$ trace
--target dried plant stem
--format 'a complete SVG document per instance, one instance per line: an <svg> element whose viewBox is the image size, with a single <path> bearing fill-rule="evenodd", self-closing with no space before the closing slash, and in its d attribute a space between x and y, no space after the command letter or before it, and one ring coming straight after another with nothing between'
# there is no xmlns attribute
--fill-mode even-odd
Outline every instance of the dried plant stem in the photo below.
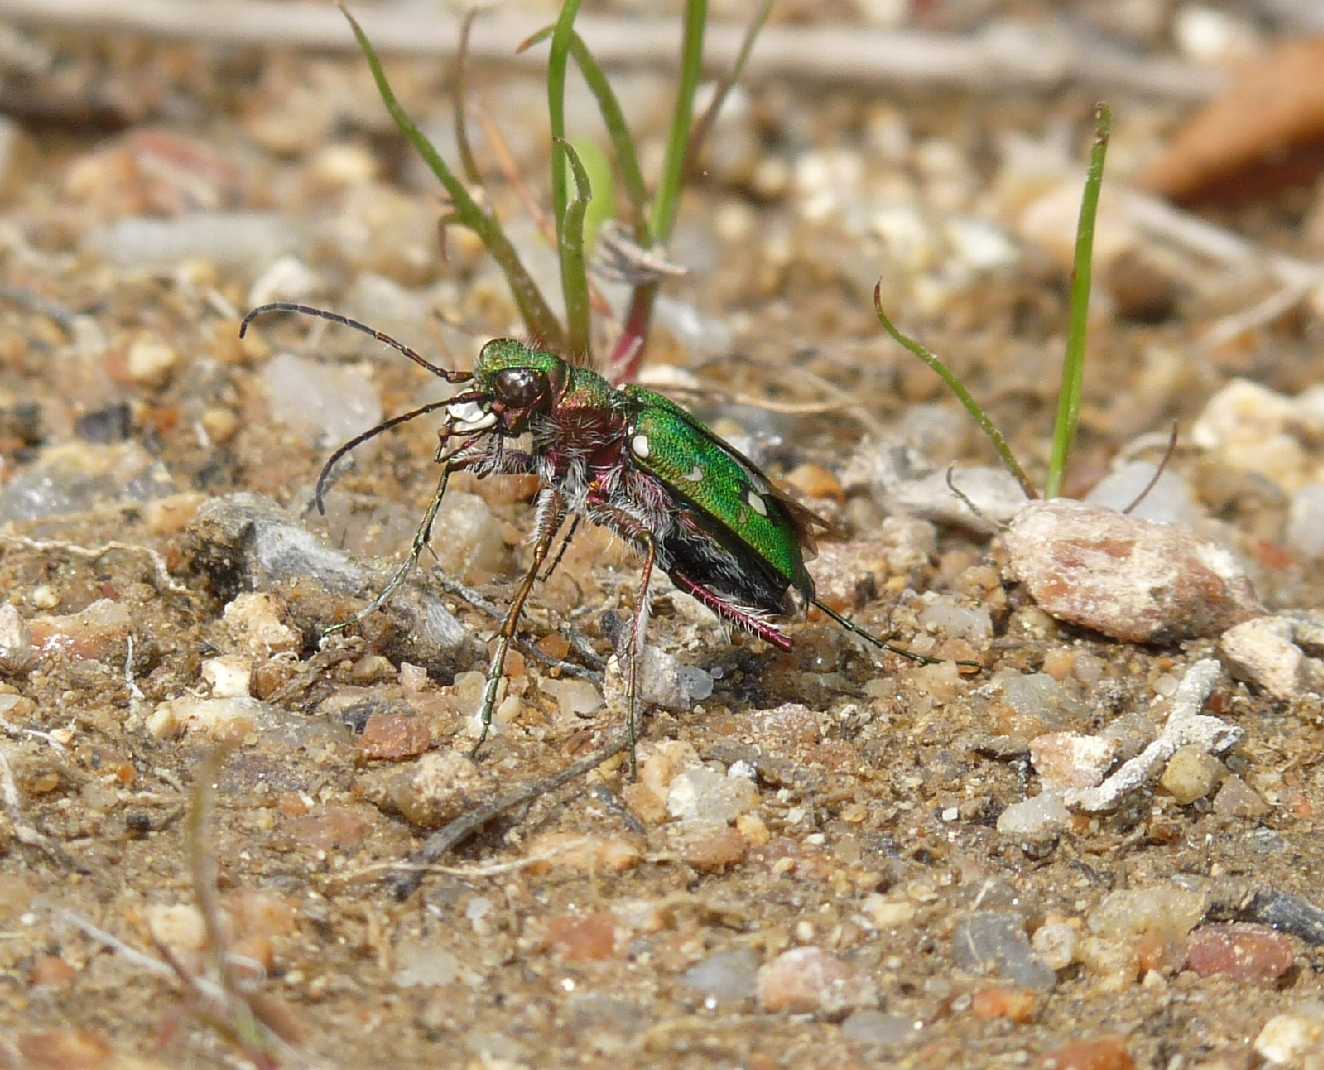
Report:
<svg viewBox="0 0 1324 1070"><path fill-rule="evenodd" d="M1226 72L1175 60L1131 55L1064 34L1011 43L991 36L874 30L853 25L768 26L748 67L751 77L802 80L871 88L952 88L983 93L1055 90L1073 84L1188 101L1207 101L1227 84ZM335 12L321 3L274 0L212 0L184 5L175 0L136 0L131 4L108 4L101 0L0 0L0 18L41 27L61 27L87 33L131 33L214 44L245 44L266 49L295 48L345 52L349 47ZM674 20L585 16L576 22L580 33L604 67L642 66L674 68ZM364 10L365 23L383 54L436 58L456 55L460 20L434 8L395 7ZM546 19L500 12L476 25L468 54L474 59L540 67L540 59L513 56L509 45L538 31ZM706 34L704 69L713 74L728 69L738 56L745 33L743 25L710 24Z"/></svg>
<svg viewBox="0 0 1324 1070"><path fill-rule="evenodd" d="M392 883L392 893L397 900L404 900L416 890L427 870L454 847L476 833L489 822L507 811L543 796L579 778L628 748L630 744L628 733L622 732L601 749L550 777L523 785L484 806L466 813L432 834L410 861L411 870L398 876Z"/></svg>
<svg viewBox="0 0 1324 1070"><path fill-rule="evenodd" d="M98 560L106 554L117 550L146 555L152 563L159 588L182 594L190 593L188 588L178 583L170 576L164 557L152 547L115 541L107 542L95 547L88 547L61 540L40 540L0 532L0 543L41 552L57 552L90 560Z"/></svg>

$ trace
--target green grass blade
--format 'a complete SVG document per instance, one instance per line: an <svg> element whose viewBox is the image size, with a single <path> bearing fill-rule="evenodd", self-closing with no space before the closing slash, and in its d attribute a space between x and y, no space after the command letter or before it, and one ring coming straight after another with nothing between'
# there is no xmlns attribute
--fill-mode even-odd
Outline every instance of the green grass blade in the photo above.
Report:
<svg viewBox="0 0 1324 1070"><path fill-rule="evenodd" d="M541 343L556 349L563 348L566 339L562 327L497 221L480 208L396 98L373 46L353 15L342 5L341 10L349 22L374 78L379 94L397 126L446 189L459 222L473 230L505 275L513 297L531 337Z"/></svg>
<svg viewBox="0 0 1324 1070"><path fill-rule="evenodd" d="M648 245L651 237L648 230L647 189L639 162L637 148L618 99L602 69L580 35L576 32L571 37L570 52L597 104L611 143L623 186L635 213L635 239L642 244ZM549 26L528 38L516 51L522 51L551 36L555 27Z"/></svg>
<svg viewBox="0 0 1324 1070"><path fill-rule="evenodd" d="M611 142L622 185L634 210L635 218L635 239L646 245L649 238L647 227L647 191L638 159L637 149L618 100L606 77L580 36L576 34L571 41L572 54L589 88L596 100Z"/></svg>
<svg viewBox="0 0 1324 1070"><path fill-rule="evenodd" d="M568 356L576 363L591 364L590 301L584 250L584 219L592 193L589 177L578 154L568 142L559 138L556 144L569 162L576 186L576 198L567 205L559 238L563 282L567 316L567 338Z"/></svg>
<svg viewBox="0 0 1324 1070"><path fill-rule="evenodd" d="M764 0L748 26L735 62L730 70L719 83L708 106L694 127L687 151L687 172L692 175L697 165L703 146L729 93L739 80L758 36L771 12L774 0Z"/></svg>
<svg viewBox="0 0 1324 1070"><path fill-rule="evenodd" d="M568 137L565 125L565 82L574 20L577 16L581 0L565 0L553 30L548 61L548 111L552 143L551 180L553 216L559 238L562 231L568 200L567 167L565 153ZM564 286L564 258L562 264Z"/></svg>
<svg viewBox="0 0 1324 1070"><path fill-rule="evenodd" d="M875 311L881 325L891 338L925 363L944 381L992 443L1006 467L1020 484L1029 499L1037 498L1038 494L1033 484L1013 454L1005 437L958 379L941 360L919 342L902 333L887 316L882 306L881 281L875 286L874 299Z"/></svg>
<svg viewBox="0 0 1324 1070"><path fill-rule="evenodd" d="M707 0L687 0L684 23L680 77L662 177L653 206L651 233L655 243L665 243L670 237L678 210L681 191L686 169L686 155L693 123L694 99L701 72L704 34L707 20Z"/></svg>
<svg viewBox="0 0 1324 1070"><path fill-rule="evenodd" d="M1092 278L1092 254L1095 223L1111 124L1111 112L1106 104L1100 103L1095 108L1094 140L1082 200L1076 237L1069 319L1069 327L1049 471L1045 487L1045 498L1060 496L1070 455L1078 429L1087 337L1089 301Z"/></svg>
<svg viewBox="0 0 1324 1070"><path fill-rule="evenodd" d="M473 154L468 136L467 120L465 111L467 58L472 25L481 9L474 7L466 11L461 24L460 40L456 56L454 94L454 123L457 149L465 175L469 182L479 188L483 188L483 179Z"/></svg>
<svg viewBox="0 0 1324 1070"><path fill-rule="evenodd" d="M591 259L600 229L604 223L616 217L615 178L611 161L606 153L596 142L585 139L576 139L570 143L578 154L588 176L592 195L584 219L584 247L586 257Z"/></svg>

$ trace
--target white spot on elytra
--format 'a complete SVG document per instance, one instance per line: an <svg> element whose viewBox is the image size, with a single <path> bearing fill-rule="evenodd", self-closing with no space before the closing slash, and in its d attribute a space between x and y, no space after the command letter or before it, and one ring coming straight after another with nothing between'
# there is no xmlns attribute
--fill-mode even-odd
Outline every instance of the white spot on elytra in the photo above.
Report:
<svg viewBox="0 0 1324 1070"><path fill-rule="evenodd" d="M641 458L648 458L650 451L650 446L648 438L642 434L635 434L631 441L631 447L633 452Z"/></svg>
<svg viewBox="0 0 1324 1070"><path fill-rule="evenodd" d="M697 483L702 481L704 477L704 471L700 466L696 465L683 478L687 481Z"/></svg>
<svg viewBox="0 0 1324 1070"><path fill-rule="evenodd" d="M765 501L757 494L752 491L747 491L747 501L751 508L760 515L765 517L768 515Z"/></svg>

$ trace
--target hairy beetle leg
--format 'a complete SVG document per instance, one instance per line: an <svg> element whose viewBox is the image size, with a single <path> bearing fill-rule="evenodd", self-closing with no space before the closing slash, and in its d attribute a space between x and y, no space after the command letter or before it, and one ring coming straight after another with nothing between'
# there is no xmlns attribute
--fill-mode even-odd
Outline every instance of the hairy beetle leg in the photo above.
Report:
<svg viewBox="0 0 1324 1070"><path fill-rule="evenodd" d="M506 656L515 633L522 610L543 565L564 517L564 506L558 493L550 487L539 494L539 520L532 559L509 606L496 639L496 646L490 661L479 712L481 727L479 737L470 753L475 759L489 733Z"/></svg>

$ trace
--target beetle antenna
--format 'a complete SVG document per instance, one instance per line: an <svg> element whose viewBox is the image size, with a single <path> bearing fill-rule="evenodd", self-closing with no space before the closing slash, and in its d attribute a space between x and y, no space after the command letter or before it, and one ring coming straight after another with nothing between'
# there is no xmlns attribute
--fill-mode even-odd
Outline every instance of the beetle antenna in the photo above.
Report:
<svg viewBox="0 0 1324 1070"><path fill-rule="evenodd" d="M850 633L856 635L877 648L891 652L923 665L938 664L945 660L921 654L890 643L880 639L816 598L810 602ZM957 660L956 665L982 668L977 663Z"/></svg>
<svg viewBox="0 0 1324 1070"><path fill-rule="evenodd" d="M332 470L339 460L358 446L382 433L408 421L447 405L451 399L447 399L428 403L413 410L390 418L355 436L338 447L330 456L321 470L315 487L314 502L320 515L325 516L324 494L330 481Z"/></svg>
<svg viewBox="0 0 1324 1070"><path fill-rule="evenodd" d="M460 383L470 381L473 373L453 371L439 367L421 356L417 351L383 332L362 322L332 311L292 302L273 302L255 307L246 314L240 325L239 336L243 338L251 322L259 316L275 312L290 312L325 319L357 330L394 349L428 371L450 383Z"/></svg>

